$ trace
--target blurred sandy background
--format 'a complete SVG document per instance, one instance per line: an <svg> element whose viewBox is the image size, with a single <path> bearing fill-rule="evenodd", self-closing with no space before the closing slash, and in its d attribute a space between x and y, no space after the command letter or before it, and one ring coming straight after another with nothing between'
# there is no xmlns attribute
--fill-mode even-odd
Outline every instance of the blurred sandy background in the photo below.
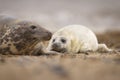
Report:
<svg viewBox="0 0 120 80"><path fill-rule="evenodd" d="M15 15L25 19L33 20L39 22L42 26L47 28L52 31L55 31L60 28L67 25L74 24L81 24L89 27L96 32L99 32L104 31L107 29L120 29L120 0L0 0L0 13L7 14Z"/></svg>

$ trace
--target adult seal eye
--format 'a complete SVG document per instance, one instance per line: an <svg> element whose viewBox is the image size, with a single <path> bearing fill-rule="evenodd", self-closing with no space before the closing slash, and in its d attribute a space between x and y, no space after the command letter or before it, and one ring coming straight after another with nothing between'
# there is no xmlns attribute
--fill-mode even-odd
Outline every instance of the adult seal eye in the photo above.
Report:
<svg viewBox="0 0 120 80"><path fill-rule="evenodd" d="M32 29L36 29L37 27L33 25L29 27Z"/></svg>
<svg viewBox="0 0 120 80"><path fill-rule="evenodd" d="M65 39L61 39L62 44L63 43L66 43L66 40Z"/></svg>

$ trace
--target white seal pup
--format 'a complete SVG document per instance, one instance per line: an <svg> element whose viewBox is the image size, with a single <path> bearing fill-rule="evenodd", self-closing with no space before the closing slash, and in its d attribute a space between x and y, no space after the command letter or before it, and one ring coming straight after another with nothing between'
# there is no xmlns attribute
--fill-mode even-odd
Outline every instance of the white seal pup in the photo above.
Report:
<svg viewBox="0 0 120 80"><path fill-rule="evenodd" d="M51 51L53 51L65 53L78 53L82 52L95 51L101 51L108 52L112 50L108 48L107 47L105 44L99 44L96 36L90 29L84 26L80 25L70 25L65 27L64 27L53 34L53 35L48 45L47 49Z"/></svg>

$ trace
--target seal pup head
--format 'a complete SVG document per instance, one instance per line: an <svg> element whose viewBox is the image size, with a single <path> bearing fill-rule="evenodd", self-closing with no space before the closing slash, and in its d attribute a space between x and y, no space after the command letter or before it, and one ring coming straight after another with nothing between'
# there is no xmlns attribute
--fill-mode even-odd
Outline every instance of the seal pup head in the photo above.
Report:
<svg viewBox="0 0 120 80"><path fill-rule="evenodd" d="M50 41L47 49L51 51L54 51L63 53L68 52L71 44L71 37L69 37L72 35L70 34L70 36L67 36L69 33L70 32L65 33L67 32L56 32L52 37ZM63 34L64 34L64 35L63 36Z"/></svg>
<svg viewBox="0 0 120 80"><path fill-rule="evenodd" d="M57 37L56 37L53 39L52 40L51 50L53 51L62 52L63 53L67 51L66 47L68 42L66 38L61 36Z"/></svg>

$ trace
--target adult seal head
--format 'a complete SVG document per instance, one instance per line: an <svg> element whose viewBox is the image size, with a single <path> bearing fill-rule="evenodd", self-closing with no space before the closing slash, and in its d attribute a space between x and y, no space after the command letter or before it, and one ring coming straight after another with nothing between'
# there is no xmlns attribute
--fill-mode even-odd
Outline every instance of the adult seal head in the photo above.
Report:
<svg viewBox="0 0 120 80"><path fill-rule="evenodd" d="M40 42L49 40L51 38L52 34L51 32L42 27L38 24L34 22L24 20L20 20L14 17L12 17L8 15L0 15L0 54L31 54L29 53L33 52L35 45Z"/></svg>

